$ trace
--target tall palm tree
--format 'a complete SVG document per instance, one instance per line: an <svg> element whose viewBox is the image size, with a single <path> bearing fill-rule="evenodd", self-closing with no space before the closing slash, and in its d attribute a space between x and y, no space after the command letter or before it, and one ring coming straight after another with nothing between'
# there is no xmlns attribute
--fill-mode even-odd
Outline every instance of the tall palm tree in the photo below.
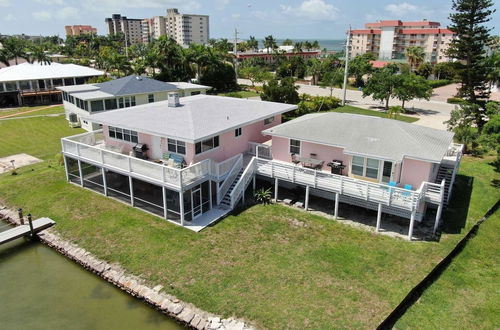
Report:
<svg viewBox="0 0 500 330"><path fill-rule="evenodd" d="M29 58L25 51L26 45L25 40L13 37L11 37L3 40L3 47L4 51L6 51L8 55L7 56L11 59L15 59L15 63L17 66L18 62L18 59L21 58L28 60Z"/></svg>
<svg viewBox="0 0 500 330"><path fill-rule="evenodd" d="M2 49L0 49L0 63L2 63L6 66L10 66L9 58L7 52Z"/></svg>
<svg viewBox="0 0 500 330"><path fill-rule="evenodd" d="M312 49L316 49L314 50L320 49L320 45L318 41L316 40L314 41L313 41L311 45Z"/></svg>
<svg viewBox="0 0 500 330"><path fill-rule="evenodd" d="M315 85L318 83L320 76L324 70L324 68L323 63L319 60L314 58L309 61L307 69L306 72L312 76L312 84Z"/></svg>
<svg viewBox="0 0 500 330"><path fill-rule="evenodd" d="M294 47L293 51L296 53L299 53L303 51L304 44L302 43L304 42L296 42L294 43Z"/></svg>
<svg viewBox="0 0 500 330"><path fill-rule="evenodd" d="M304 44L304 46L308 51L311 50L312 46L312 43L309 41L305 41Z"/></svg>
<svg viewBox="0 0 500 330"><path fill-rule="evenodd" d="M267 50L268 55L270 53L270 49L273 50L277 47L277 44L275 38L271 35L267 36L266 36L264 40L264 46Z"/></svg>
<svg viewBox="0 0 500 330"><path fill-rule="evenodd" d="M248 42L247 40L247 44L249 48L250 49L254 51L257 49L258 49L258 43L257 39L253 36L250 36Z"/></svg>
<svg viewBox="0 0 500 330"><path fill-rule="evenodd" d="M200 44L191 44L188 49L185 49L186 59L189 63L195 67L196 79L199 79L202 73L202 70L209 60L209 52L212 52L213 48L207 49L209 48L205 46Z"/></svg>
<svg viewBox="0 0 500 330"><path fill-rule="evenodd" d="M37 62L43 65L50 65L52 61L48 53L47 48L43 45L35 45L30 48L30 52L28 53L29 59L28 57L28 62L31 63Z"/></svg>
<svg viewBox="0 0 500 330"><path fill-rule="evenodd" d="M405 54L405 55L410 66L413 71L424 61L425 57L425 53L423 48L421 47L415 46L411 46L406 49Z"/></svg>

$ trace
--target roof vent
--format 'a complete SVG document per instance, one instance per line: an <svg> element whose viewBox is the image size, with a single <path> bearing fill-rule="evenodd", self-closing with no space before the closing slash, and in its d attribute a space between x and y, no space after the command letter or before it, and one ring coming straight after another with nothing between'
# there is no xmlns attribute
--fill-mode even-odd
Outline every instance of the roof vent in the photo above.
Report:
<svg viewBox="0 0 500 330"><path fill-rule="evenodd" d="M180 106L179 95L177 92L172 92L168 93L168 106L171 107L176 107Z"/></svg>

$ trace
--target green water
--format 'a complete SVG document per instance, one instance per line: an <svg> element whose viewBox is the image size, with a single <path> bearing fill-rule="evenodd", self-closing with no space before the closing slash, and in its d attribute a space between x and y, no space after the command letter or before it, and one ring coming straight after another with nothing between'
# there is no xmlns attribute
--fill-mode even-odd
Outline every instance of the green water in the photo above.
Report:
<svg viewBox="0 0 500 330"><path fill-rule="evenodd" d="M7 329L168 329L183 329L177 323L142 302L130 296L51 249L37 242L28 242L21 238L16 241L0 246L0 329Z"/></svg>

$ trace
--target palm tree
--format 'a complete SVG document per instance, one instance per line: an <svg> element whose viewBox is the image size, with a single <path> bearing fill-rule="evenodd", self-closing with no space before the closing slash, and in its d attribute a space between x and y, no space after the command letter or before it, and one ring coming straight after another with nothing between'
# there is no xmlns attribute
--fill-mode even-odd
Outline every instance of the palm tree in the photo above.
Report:
<svg viewBox="0 0 500 330"><path fill-rule="evenodd" d="M333 95L333 89L336 87L341 87L343 84L343 78L344 74L343 69L339 67L340 68L336 68L331 71L325 73L322 78L320 85L325 88L329 88L330 90L330 97L334 96Z"/></svg>
<svg viewBox="0 0 500 330"><path fill-rule="evenodd" d="M293 45L293 40L286 38L288 39L283 40L282 45L285 46L289 46Z"/></svg>
<svg viewBox="0 0 500 330"><path fill-rule="evenodd" d="M15 63L17 66L18 62L18 59L21 58L28 60L28 57L25 50L25 41L21 39L13 37L11 37L3 40L3 48L7 55L10 59L15 59Z"/></svg>
<svg viewBox="0 0 500 330"><path fill-rule="evenodd" d="M424 61L425 57L425 53L423 48L421 47L415 46L411 46L406 49L405 54L405 55L410 66L413 71Z"/></svg>
<svg viewBox="0 0 500 330"><path fill-rule="evenodd" d="M307 69L307 73L311 75L312 77L312 84L315 85L318 83L320 75L322 74L323 70L323 65L321 61L317 59L314 58L309 61Z"/></svg>
<svg viewBox="0 0 500 330"><path fill-rule="evenodd" d="M318 41L316 40L312 42L311 47L311 48L316 50L319 49L320 49L320 45Z"/></svg>
<svg viewBox="0 0 500 330"><path fill-rule="evenodd" d="M31 63L37 62L43 65L46 64L46 65L50 65L52 61L48 53L47 48L43 45L35 45L30 48L30 52L28 53L29 59L28 57L28 62Z"/></svg>
<svg viewBox="0 0 500 330"><path fill-rule="evenodd" d="M255 51L257 48L258 50L258 42L254 36L250 36L248 41L247 42L248 48Z"/></svg>
<svg viewBox="0 0 500 330"><path fill-rule="evenodd" d="M312 47L312 43L309 41L305 41L304 43L304 47L309 51Z"/></svg>
<svg viewBox="0 0 500 330"><path fill-rule="evenodd" d="M296 53L299 53L303 51L304 44L302 43L304 42L295 42L293 51Z"/></svg>
<svg viewBox="0 0 500 330"><path fill-rule="evenodd" d="M264 40L264 46L267 50L268 55L270 53L270 49L274 49L278 46L277 45L276 41L272 35L268 35L270 36L266 36Z"/></svg>
<svg viewBox="0 0 500 330"><path fill-rule="evenodd" d="M7 52L2 49L0 49L0 63L2 63L6 66L10 66L9 58Z"/></svg>

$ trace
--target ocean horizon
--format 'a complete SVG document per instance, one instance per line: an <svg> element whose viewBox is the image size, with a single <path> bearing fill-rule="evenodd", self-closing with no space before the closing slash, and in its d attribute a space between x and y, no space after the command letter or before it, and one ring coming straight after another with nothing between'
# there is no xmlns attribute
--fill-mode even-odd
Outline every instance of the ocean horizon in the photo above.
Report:
<svg viewBox="0 0 500 330"><path fill-rule="evenodd" d="M339 51L343 50L345 44L345 40L341 39L304 39L298 38L294 39L292 38L288 38L296 42L301 42L308 41L312 42L316 40L318 41L321 47L319 48L324 49L326 48L329 51ZM278 46L281 46L284 40L287 40L285 39L276 39ZM259 43L259 48L264 48L263 41L263 39L258 39Z"/></svg>

